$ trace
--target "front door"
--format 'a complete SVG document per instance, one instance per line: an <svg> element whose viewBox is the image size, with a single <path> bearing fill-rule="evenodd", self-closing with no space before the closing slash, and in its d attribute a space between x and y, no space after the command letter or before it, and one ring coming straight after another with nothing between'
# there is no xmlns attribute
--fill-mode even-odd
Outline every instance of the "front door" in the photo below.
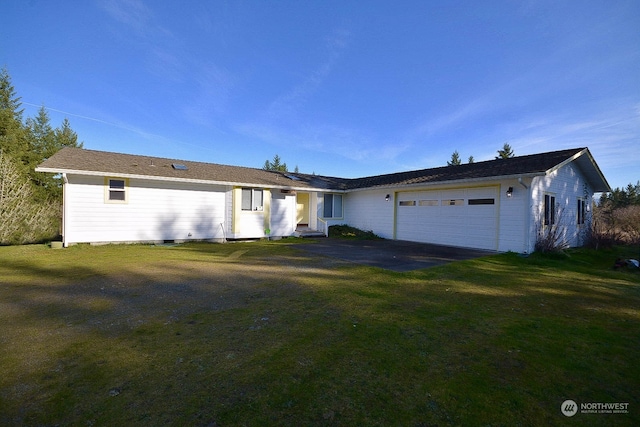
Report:
<svg viewBox="0 0 640 427"><path fill-rule="evenodd" d="M296 224L301 225L308 226L309 222L309 193L297 193L297 207Z"/></svg>

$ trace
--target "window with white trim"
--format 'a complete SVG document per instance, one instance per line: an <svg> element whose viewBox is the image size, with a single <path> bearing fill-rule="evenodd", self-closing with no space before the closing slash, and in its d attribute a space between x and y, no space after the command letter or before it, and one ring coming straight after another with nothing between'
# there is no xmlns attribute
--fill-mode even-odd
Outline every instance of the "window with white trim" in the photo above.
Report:
<svg viewBox="0 0 640 427"><path fill-rule="evenodd" d="M324 194L323 215L324 218L341 218L343 215L343 202L342 195L338 194Z"/></svg>
<svg viewBox="0 0 640 427"><path fill-rule="evenodd" d="M106 195L105 199L107 203L127 203L127 187L128 187L126 179L122 179L108 178L107 182Z"/></svg>
<svg viewBox="0 0 640 427"><path fill-rule="evenodd" d="M555 224L556 220L556 200L555 196L549 194L545 194L544 199L544 225L551 225Z"/></svg>
<svg viewBox="0 0 640 427"><path fill-rule="evenodd" d="M241 205L241 209L244 211L263 211L263 189L247 188L242 188Z"/></svg>
<svg viewBox="0 0 640 427"><path fill-rule="evenodd" d="M586 203L585 199L581 198L578 198L577 203L577 225L581 225L585 224L586 210Z"/></svg>

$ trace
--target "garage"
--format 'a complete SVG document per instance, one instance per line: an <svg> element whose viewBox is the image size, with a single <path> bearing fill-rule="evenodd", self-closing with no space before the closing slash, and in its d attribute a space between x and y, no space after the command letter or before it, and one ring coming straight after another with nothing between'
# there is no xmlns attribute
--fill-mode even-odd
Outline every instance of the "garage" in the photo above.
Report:
<svg viewBox="0 0 640 427"><path fill-rule="evenodd" d="M442 244L482 249L497 250L498 244L498 194L499 186L487 187L401 192L396 193L396 239L428 243Z"/></svg>

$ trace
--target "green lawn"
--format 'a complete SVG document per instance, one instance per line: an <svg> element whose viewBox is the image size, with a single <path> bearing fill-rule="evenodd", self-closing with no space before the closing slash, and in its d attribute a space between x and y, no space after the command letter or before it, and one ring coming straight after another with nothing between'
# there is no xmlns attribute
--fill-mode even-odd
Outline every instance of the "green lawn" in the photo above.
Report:
<svg viewBox="0 0 640 427"><path fill-rule="evenodd" d="M285 241L223 244L187 244L174 247L134 246L78 246L56 251L44 246L0 247L0 425L115 425L264 426L268 425L427 426L640 425L640 273L611 268L617 256L639 256L636 250L571 251L568 256L552 256L504 254L407 273L398 273L316 257L290 247ZM628 403L628 414L577 414L569 419L560 412L561 403L568 398L580 403Z"/></svg>

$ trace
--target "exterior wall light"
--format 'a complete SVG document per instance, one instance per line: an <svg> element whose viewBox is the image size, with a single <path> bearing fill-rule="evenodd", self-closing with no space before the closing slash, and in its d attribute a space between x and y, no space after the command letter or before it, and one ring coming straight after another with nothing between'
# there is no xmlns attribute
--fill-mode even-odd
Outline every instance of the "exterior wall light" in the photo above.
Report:
<svg viewBox="0 0 640 427"><path fill-rule="evenodd" d="M507 191L506 192L506 196L510 198L511 196L512 198L513 192L513 187L508 187Z"/></svg>
<svg viewBox="0 0 640 427"><path fill-rule="evenodd" d="M390 199L390 194L386 194L385 198L385 202L386 201L388 202Z"/></svg>

